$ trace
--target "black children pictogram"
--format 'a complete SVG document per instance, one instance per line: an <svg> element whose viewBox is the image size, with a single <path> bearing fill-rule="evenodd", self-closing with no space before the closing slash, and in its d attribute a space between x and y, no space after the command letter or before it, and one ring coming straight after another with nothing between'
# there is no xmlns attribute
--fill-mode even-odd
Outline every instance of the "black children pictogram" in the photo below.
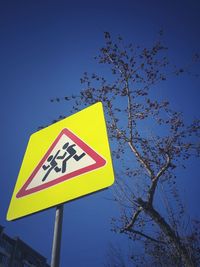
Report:
<svg viewBox="0 0 200 267"><path fill-rule="evenodd" d="M84 153L77 155L77 152L75 148L76 144L69 145L69 142L68 142L63 145L62 150L64 150L64 152L61 156L60 154L61 150L58 150L55 155L56 156L50 155L47 160L47 162L50 164L46 165L44 164L42 167L44 171L48 170L47 171L42 180L44 182L50 173L53 170L58 173L59 172L65 173L67 166L67 162L72 158L77 161L81 160L86 154ZM63 161L62 162L59 166L61 165L61 167L58 167L58 164L59 161Z"/></svg>

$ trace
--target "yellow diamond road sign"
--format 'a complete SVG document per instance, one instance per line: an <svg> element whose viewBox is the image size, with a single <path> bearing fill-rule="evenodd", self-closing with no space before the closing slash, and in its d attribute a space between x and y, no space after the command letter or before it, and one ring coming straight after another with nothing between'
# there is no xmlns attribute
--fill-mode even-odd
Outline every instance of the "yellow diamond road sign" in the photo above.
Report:
<svg viewBox="0 0 200 267"><path fill-rule="evenodd" d="M114 176L103 110L102 104L99 102L75 114L52 125L31 135L18 177L10 204L7 215L7 220L13 220L71 200L107 187L113 184L114 180Z"/></svg>

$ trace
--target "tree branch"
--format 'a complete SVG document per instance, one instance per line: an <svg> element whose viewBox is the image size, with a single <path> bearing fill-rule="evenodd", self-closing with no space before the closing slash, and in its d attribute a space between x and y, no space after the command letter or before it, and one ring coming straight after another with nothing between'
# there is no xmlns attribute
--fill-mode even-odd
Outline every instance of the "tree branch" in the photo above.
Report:
<svg viewBox="0 0 200 267"><path fill-rule="evenodd" d="M151 241L164 244L168 244L166 242L159 240L156 239L148 235L143 233L143 232L137 230L131 229L129 230L128 231L134 234L139 235L146 238L147 239L151 240Z"/></svg>
<svg viewBox="0 0 200 267"><path fill-rule="evenodd" d="M153 201L154 195L157 185L159 179L162 175L168 168L170 165L170 158L167 152L166 156L167 160L166 158L166 162L165 164L160 170L157 174L152 180L152 183L150 188L148 192L148 201L149 205L152 205Z"/></svg>
<svg viewBox="0 0 200 267"><path fill-rule="evenodd" d="M138 159L140 163L144 166L147 172L151 179L152 178L153 178L154 175L153 172L150 167L144 160L136 148L133 144L133 143L129 141L128 144L129 145L131 149L134 153Z"/></svg>
<svg viewBox="0 0 200 267"><path fill-rule="evenodd" d="M151 207L148 202L143 201L142 199L138 199L138 201L141 206L146 214L148 214L160 228L166 236L174 246L177 250L179 254L180 252L181 257L185 263L185 266L190 267L195 267L195 264L185 245L183 244L182 243L180 238L166 221L159 213L159 212L154 209L152 205Z"/></svg>
<svg viewBox="0 0 200 267"><path fill-rule="evenodd" d="M123 139L127 141L127 138L123 132L121 131L120 130L117 125L117 123L112 110L111 107L110 101L107 101L107 103L108 113L112 121L112 123L114 127L114 128L116 131L118 135L118 137L122 137Z"/></svg>
<svg viewBox="0 0 200 267"><path fill-rule="evenodd" d="M126 231L130 231L136 220L142 210L142 207L139 207L133 215L129 223L122 229L121 229L120 233L121 231L121 233Z"/></svg>
<svg viewBox="0 0 200 267"><path fill-rule="evenodd" d="M133 127L132 114L132 110L131 95L130 93L128 80L127 78L125 82L126 84L126 88L128 100L128 108L127 106L128 110L128 126L130 133L130 140L132 143L133 133Z"/></svg>
<svg viewBox="0 0 200 267"><path fill-rule="evenodd" d="M123 72L118 65L117 65L109 54L109 53L104 52L110 61L116 68L120 73L121 74L123 74Z"/></svg>

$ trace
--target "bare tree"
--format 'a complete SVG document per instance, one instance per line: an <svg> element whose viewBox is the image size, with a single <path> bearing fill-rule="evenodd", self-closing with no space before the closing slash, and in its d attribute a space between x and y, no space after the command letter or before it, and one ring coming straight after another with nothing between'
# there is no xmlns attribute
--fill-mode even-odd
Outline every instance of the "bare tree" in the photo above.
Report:
<svg viewBox="0 0 200 267"><path fill-rule="evenodd" d="M183 166L183 162L194 156L200 156L200 144L198 143L200 135L200 120L195 120L189 126L184 123L182 113L173 110L170 106L169 102L156 95L157 89L162 90L162 84L172 75L176 76L189 71L190 65L184 68L172 67L168 60L167 49L159 39L149 48L139 46L131 44L125 45L123 39L119 36L115 42L107 31L105 37L105 46L101 48L100 53L96 58L99 63L104 65L105 75L89 74L85 72L81 82L85 87L78 96L72 95L63 98L68 101L74 101L73 110L78 110L82 107L99 101L103 102L104 107L107 118L107 123L110 140L112 140L113 154L118 161L117 168L117 183L115 199L120 206L121 214L118 218L113 220L114 224L114 230L128 236L130 239L143 242L145 248L154 259L156 264L156 258L161 257L166 260L166 265L159 266L171 266L172 261L177 266L196 266L199 262L199 240L195 235L194 228L190 233L181 231L179 225L181 218L186 218L185 210L181 203L176 184L177 178L177 167ZM162 206L158 198L159 191L165 201L165 206ZM196 244L193 248L191 237L196 238ZM193 59L198 62L199 56L195 54ZM60 101L60 97L54 100Z"/></svg>

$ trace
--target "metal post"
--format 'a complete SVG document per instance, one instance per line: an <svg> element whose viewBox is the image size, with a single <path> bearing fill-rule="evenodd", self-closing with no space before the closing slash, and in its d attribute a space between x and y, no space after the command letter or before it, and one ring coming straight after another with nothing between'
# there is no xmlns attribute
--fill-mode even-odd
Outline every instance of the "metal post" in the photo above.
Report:
<svg viewBox="0 0 200 267"><path fill-rule="evenodd" d="M55 222L54 229L53 245L52 248L51 265L51 267L59 267L60 259L60 255L61 241L62 229L63 211L63 203L62 205L58 205L56 208Z"/></svg>

